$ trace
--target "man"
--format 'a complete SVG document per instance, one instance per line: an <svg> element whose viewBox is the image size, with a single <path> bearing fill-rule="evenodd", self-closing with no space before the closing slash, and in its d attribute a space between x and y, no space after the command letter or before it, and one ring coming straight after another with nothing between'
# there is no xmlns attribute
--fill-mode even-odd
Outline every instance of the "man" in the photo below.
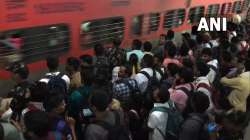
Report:
<svg viewBox="0 0 250 140"><path fill-rule="evenodd" d="M148 41L146 41L143 45L144 54L148 54L153 55L152 51L151 53L152 48L152 44Z"/></svg>
<svg viewBox="0 0 250 140"><path fill-rule="evenodd" d="M209 48L206 48L202 49L201 55L201 59L205 61L208 65L210 68L210 70L207 76L209 80L209 82L214 84L215 80L216 80L216 76L218 76L218 72L219 66L218 61L217 59L213 59L212 56L212 50Z"/></svg>
<svg viewBox="0 0 250 140"><path fill-rule="evenodd" d="M132 54L136 54L138 58L138 59L140 63L144 55L143 51L141 50L142 44L142 42L140 40L136 39L134 41L133 39L132 47L132 51L127 52L127 61L129 61L131 53Z"/></svg>
<svg viewBox="0 0 250 140"><path fill-rule="evenodd" d="M231 87L232 89L228 97L228 100L233 107L234 111L235 110L246 112L246 102L247 98L250 94L250 61L249 59L247 60L246 61L244 65L245 67L245 72L244 72L240 74L235 77L231 76L233 75L228 75L224 77L221 79L221 83L225 86Z"/></svg>
<svg viewBox="0 0 250 140"><path fill-rule="evenodd" d="M161 58L162 60L164 57L164 47L166 40L166 36L165 38L166 35L165 34L161 34L159 40L159 42L156 47L155 45L152 49L152 53L155 55L159 55Z"/></svg>
<svg viewBox="0 0 250 140"><path fill-rule="evenodd" d="M113 86L113 94L114 98L118 99L120 102L124 103L128 102L131 94L134 94L133 91L136 91L138 88L137 84L135 80L130 78L132 72L130 68L125 66L121 66L119 71L118 74L119 80L114 83Z"/></svg>
<svg viewBox="0 0 250 140"><path fill-rule="evenodd" d="M142 67L141 71L137 74L136 73L135 80L137 81L139 88L142 93L145 92L151 79L155 76L154 78L158 80L159 82L162 78L162 77L160 73L153 69L154 63L154 59L152 55L147 54L143 57L142 61L141 66L142 64L141 68Z"/></svg>
<svg viewBox="0 0 250 140"><path fill-rule="evenodd" d="M204 138L203 132L204 126L207 121L207 117L205 113L209 106L209 97L204 94L200 92L195 92L197 93L194 93L191 99L192 109L193 107L194 112L190 114L186 120L184 122L181 128L181 131L179 135L179 140L207 140L209 139L208 136Z"/></svg>
<svg viewBox="0 0 250 140"><path fill-rule="evenodd" d="M80 61L75 57L69 57L67 60L66 67L66 69L65 67L67 73L70 78L70 86L71 90L73 90L79 88L82 84L81 78L80 67Z"/></svg>
<svg viewBox="0 0 250 140"><path fill-rule="evenodd" d="M109 104L110 106L111 100L108 94L108 93L102 90L97 89L92 92L92 95L90 99L90 103L94 114L95 114L95 119L94 123L89 124L86 128L84 136L85 138L85 140L108 140L108 136L109 138L112 134L111 133L104 125L109 126L110 129L115 128L116 125L123 126L124 122L123 121L122 115L117 112L113 112L109 110L108 109ZM118 135L123 132L119 131L118 132L114 135Z"/></svg>
<svg viewBox="0 0 250 140"><path fill-rule="evenodd" d="M113 67L118 66L121 64L125 61L126 61L126 51L122 48L120 48L121 44L121 40L117 39L116 38L113 42L113 47L108 50L106 55L111 63L111 68L115 68Z"/></svg>
<svg viewBox="0 0 250 140"><path fill-rule="evenodd" d="M70 78L66 75L61 73L58 69L59 65L59 61L57 57L49 56L51 57L48 57L46 61L47 61L47 66L49 70L49 72L44 75L46 76L39 81L41 82L45 82L43 83L49 84L50 80L55 77L57 76L61 76L59 77L64 81L63 86L67 86L62 88L66 88L64 89L68 90L70 86Z"/></svg>
<svg viewBox="0 0 250 140"><path fill-rule="evenodd" d="M147 125L151 130L149 134L149 140L165 140L165 134L167 127L167 123L169 115L167 111L162 111L158 108L162 108L171 109L172 106L169 104L171 104L169 101L170 96L167 87L162 85L163 86L159 86L154 90L153 94L154 100L154 107L149 116L148 120Z"/></svg>
<svg viewBox="0 0 250 140"><path fill-rule="evenodd" d="M16 63L6 69L10 71L13 73L13 78L16 83L15 87L8 93L9 98L10 97L14 99L11 102L10 106L13 112L12 117L12 119L17 120L19 120L20 119L22 110L25 108L29 100L30 94L30 89L31 83L28 81L29 71L28 67L25 65L20 63Z"/></svg>

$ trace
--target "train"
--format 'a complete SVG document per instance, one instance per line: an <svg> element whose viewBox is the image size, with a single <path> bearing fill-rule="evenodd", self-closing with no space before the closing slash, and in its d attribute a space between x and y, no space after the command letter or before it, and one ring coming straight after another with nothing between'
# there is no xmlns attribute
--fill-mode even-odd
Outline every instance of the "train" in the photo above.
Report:
<svg viewBox="0 0 250 140"><path fill-rule="evenodd" d="M129 47L133 39L137 39L153 41L157 40L161 34L165 33L170 29L179 32L189 30L191 26L198 23L201 17L215 17L222 16L229 17L234 14L242 15L242 17L249 17L248 10L250 0L52 0L0 0L0 34L1 38L13 39L23 45L19 48L6 49L0 46L0 87L3 87L3 83L10 79L10 73L4 69L8 63L7 59L13 59L17 57L21 57L23 62L27 63L31 73L36 74L46 69L45 58L50 55L57 55L60 59L60 63L65 63L66 58L70 56L79 56L85 54L93 54L92 48L95 44L100 43L108 47L114 38L121 38L123 48Z"/></svg>

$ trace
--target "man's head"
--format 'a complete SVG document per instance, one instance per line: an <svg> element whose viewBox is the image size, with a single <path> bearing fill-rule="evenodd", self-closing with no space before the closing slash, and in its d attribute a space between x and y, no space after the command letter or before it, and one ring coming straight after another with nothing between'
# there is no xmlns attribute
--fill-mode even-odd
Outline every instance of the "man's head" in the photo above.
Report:
<svg viewBox="0 0 250 140"><path fill-rule="evenodd" d="M122 43L120 39L114 39L113 42L113 47L117 47L116 48L120 47L121 43Z"/></svg>
<svg viewBox="0 0 250 140"><path fill-rule="evenodd" d="M136 39L134 41L133 39L132 45L132 49L135 50L141 50L142 44L142 42L140 40Z"/></svg>
<svg viewBox="0 0 250 140"><path fill-rule="evenodd" d="M152 44L148 41L147 41L143 44L143 48L145 52L151 52L152 48Z"/></svg>
<svg viewBox="0 0 250 140"><path fill-rule="evenodd" d="M156 102L160 103L164 103L168 101L169 101L170 95L170 93L168 91L169 87L166 87L168 86L161 84L163 85L156 86L153 92L153 97L155 101Z"/></svg>
<svg viewBox="0 0 250 140"><path fill-rule="evenodd" d="M48 57L46 61L47 61L47 66L50 72L54 72L58 70L59 63L59 59L57 57L51 56L49 57Z"/></svg>
<svg viewBox="0 0 250 140"><path fill-rule="evenodd" d="M209 100L208 96L202 92L198 92L200 91L193 93L193 95L191 99L191 103L193 110L197 113L204 113L208 108L210 103Z"/></svg>
<svg viewBox="0 0 250 140"><path fill-rule="evenodd" d="M52 112L59 115L63 114L65 112L65 108L66 106L64 96L60 95L60 93L50 93L49 97L47 97L47 98L44 102L44 106L47 112Z"/></svg>
<svg viewBox="0 0 250 140"><path fill-rule="evenodd" d="M132 71L128 66L121 66L119 72L118 73L118 77L121 78L128 78L130 75L131 77Z"/></svg>
<svg viewBox="0 0 250 140"><path fill-rule="evenodd" d="M166 41L165 48L167 55L167 57L174 58L176 54L177 50L175 45L172 41L168 41L167 43Z"/></svg>
<svg viewBox="0 0 250 140"><path fill-rule="evenodd" d="M142 59L142 63L141 61L142 68L153 68L154 64L154 60L153 56L149 54L145 54L143 58Z"/></svg>
<svg viewBox="0 0 250 140"><path fill-rule="evenodd" d="M173 40L175 36L175 32L172 30L168 30L166 37L166 40Z"/></svg>
<svg viewBox="0 0 250 140"><path fill-rule="evenodd" d="M167 67L167 73L168 77L175 77L175 76L178 72L180 68L179 67L179 66L174 63L169 63Z"/></svg>
<svg viewBox="0 0 250 140"><path fill-rule="evenodd" d="M10 71L13 73L13 77L12 77L16 83L19 83L27 79L29 75L29 70L27 66L23 64L19 63L16 63L11 66L6 69Z"/></svg>
<svg viewBox="0 0 250 140"><path fill-rule="evenodd" d="M199 76L207 76L210 70L208 65L203 61L197 61L196 64L196 75Z"/></svg>
<svg viewBox="0 0 250 140"><path fill-rule="evenodd" d="M159 55L154 55L154 65L157 67L161 67L161 66L163 62L163 58Z"/></svg>
<svg viewBox="0 0 250 140"><path fill-rule="evenodd" d="M70 75L78 71L79 71L80 65L80 61L75 57L69 57L67 60L66 66L66 70Z"/></svg>
<svg viewBox="0 0 250 140"><path fill-rule="evenodd" d="M39 138L43 138L48 136L49 128L50 124L49 123L49 118L47 113L42 111L29 111L31 112L27 112L24 117L24 125L25 129L24 136L26 139L30 139L30 140Z"/></svg>
<svg viewBox="0 0 250 140"><path fill-rule="evenodd" d="M194 81L194 77L193 72L191 69L187 68L183 68L185 67L181 68L180 69L176 75L176 80L177 84L176 82L177 86L178 84L182 84L189 83Z"/></svg>
<svg viewBox="0 0 250 140"><path fill-rule="evenodd" d="M105 49L102 44L96 44L94 47L94 51L96 56L100 56L104 55L105 51Z"/></svg>
<svg viewBox="0 0 250 140"><path fill-rule="evenodd" d="M159 43L160 45L164 45L166 41L166 35L165 34L161 34L160 36Z"/></svg>
<svg viewBox="0 0 250 140"><path fill-rule="evenodd" d="M108 94L105 90L104 90L97 89L93 91L92 94L92 95L90 99L90 103L95 113L98 112L104 112L106 111L108 107L111 102L111 100Z"/></svg>
<svg viewBox="0 0 250 140"><path fill-rule="evenodd" d="M212 50L209 48L206 48L202 49L201 55L201 59L203 59L206 63L209 62L212 58Z"/></svg>

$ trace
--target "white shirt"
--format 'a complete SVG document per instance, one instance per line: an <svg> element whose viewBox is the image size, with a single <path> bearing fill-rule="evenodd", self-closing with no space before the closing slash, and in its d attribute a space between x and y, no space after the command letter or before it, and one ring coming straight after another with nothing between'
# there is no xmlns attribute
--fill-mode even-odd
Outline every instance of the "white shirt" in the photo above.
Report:
<svg viewBox="0 0 250 140"><path fill-rule="evenodd" d="M148 83L149 79L143 74L139 72L140 73L136 74L134 78L137 82L139 88L141 92L145 92L148 86ZM147 72L150 76L151 77L153 76L153 72L151 68L144 68L140 70L143 71ZM160 73L156 71L156 76L158 80L162 80L160 79L162 78Z"/></svg>
<svg viewBox="0 0 250 140"><path fill-rule="evenodd" d="M39 81L39 82L43 82L47 84L48 83L50 79L48 78L46 78L46 76L55 75L56 75L56 76L60 74L60 72L54 72L52 73L46 73L45 78L43 78L40 80ZM68 90L70 86L70 79L67 75L63 75L62 78L66 83L67 87Z"/></svg>
<svg viewBox="0 0 250 140"><path fill-rule="evenodd" d="M113 68L112 73L112 83L113 83L119 79L118 74L120 70L120 66L117 66Z"/></svg>
<svg viewBox="0 0 250 140"><path fill-rule="evenodd" d="M210 90L204 87L201 87L197 88L197 91L199 91L203 93L208 96L210 104L208 109L206 110L210 110L214 108L214 105L212 99L212 94ZM201 83L203 83L207 85L211 88L211 85L207 77L199 77L195 80L195 84L196 86L200 84Z"/></svg>
<svg viewBox="0 0 250 140"><path fill-rule="evenodd" d="M165 112L158 111L154 111L150 113L147 125L148 125L149 129L150 128L154 130L149 134L149 140L164 140L164 138L160 132L158 131L161 130L165 135L166 129L165 131L168 118L168 114ZM170 107L168 103L169 102L167 102L163 104L161 103L156 103L155 102L154 107L163 107L170 108Z"/></svg>
<svg viewBox="0 0 250 140"><path fill-rule="evenodd" d="M210 68L210 70L207 76L208 79L210 83L213 83L215 79L216 75L216 71L214 69ZM216 59L213 60L208 62L207 64L212 66L218 69L218 60Z"/></svg>

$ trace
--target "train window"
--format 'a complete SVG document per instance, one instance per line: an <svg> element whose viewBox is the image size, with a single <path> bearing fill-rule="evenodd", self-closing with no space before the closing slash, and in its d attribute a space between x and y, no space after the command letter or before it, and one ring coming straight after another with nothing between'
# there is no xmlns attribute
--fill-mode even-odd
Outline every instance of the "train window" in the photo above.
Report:
<svg viewBox="0 0 250 140"><path fill-rule="evenodd" d="M240 14L241 12L241 1L238 1L234 2L233 6L232 13L235 13Z"/></svg>
<svg viewBox="0 0 250 140"><path fill-rule="evenodd" d="M103 44L108 44L112 42L114 38L120 37L118 38L123 38L124 34L124 19L121 17L112 17L110 18L100 19L84 22L81 25L81 36L80 43L81 47L87 49L85 48L91 47L95 45L100 43Z"/></svg>
<svg viewBox="0 0 250 140"><path fill-rule="evenodd" d="M232 4L233 3L224 3L221 8L221 15L225 15L230 13L231 12Z"/></svg>
<svg viewBox="0 0 250 140"><path fill-rule="evenodd" d="M176 10L172 10L165 13L164 18L164 23L163 27L166 29L177 27L183 24L183 23L185 19L185 9L180 9Z"/></svg>
<svg viewBox="0 0 250 140"><path fill-rule="evenodd" d="M142 33L143 28L143 24L144 16L142 15L137 16L133 17L132 22L132 33L135 35L141 35Z"/></svg>
<svg viewBox="0 0 250 140"><path fill-rule="evenodd" d="M207 15L205 16L210 17L216 17L218 15L220 6L219 4L212 4L214 5L209 5L208 8Z"/></svg>
<svg viewBox="0 0 250 140"><path fill-rule="evenodd" d="M250 0L244 0L242 8L242 12L243 11L249 10L248 9L250 3Z"/></svg>
<svg viewBox="0 0 250 140"><path fill-rule="evenodd" d="M2 60L7 61L16 61L14 60L12 59L18 59L17 62L20 58L21 59L27 63L28 63L42 59L43 59L47 56L53 54L60 54L63 52L67 51L70 47L70 32L69 27L63 24L58 24L60 25L55 25L36 27L22 29L12 30L0 33L3 41L0 46L0 61Z"/></svg>
<svg viewBox="0 0 250 140"><path fill-rule="evenodd" d="M204 15L205 8L202 6L198 6L200 7L195 7L190 9L189 14L189 23L196 23L200 21L201 17L205 16Z"/></svg>
<svg viewBox="0 0 250 140"><path fill-rule="evenodd" d="M150 21L149 32L156 31L157 31L159 26L160 20L160 13L151 13L150 16Z"/></svg>

